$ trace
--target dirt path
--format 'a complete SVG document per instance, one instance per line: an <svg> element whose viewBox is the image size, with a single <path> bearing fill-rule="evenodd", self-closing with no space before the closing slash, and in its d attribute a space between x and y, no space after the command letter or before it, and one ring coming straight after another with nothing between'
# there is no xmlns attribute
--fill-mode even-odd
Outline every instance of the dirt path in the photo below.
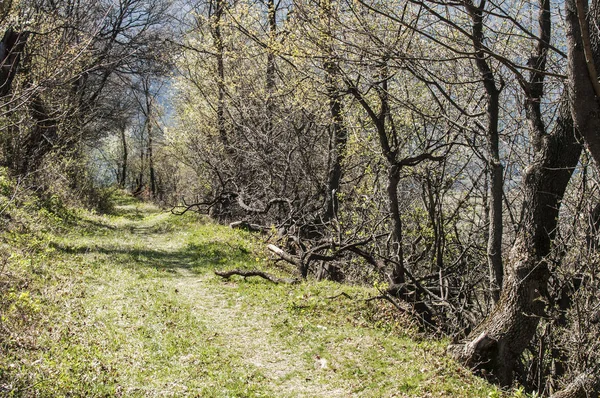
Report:
<svg viewBox="0 0 600 398"><path fill-rule="evenodd" d="M352 393L342 388L328 385L321 380L314 377L314 373L328 371L315 362L308 367L304 358L308 352L293 351L284 343L278 342L272 327L273 315L262 311L248 311L240 302L244 299L240 296L232 306L229 297L207 285L207 278L199 278L193 275L185 268L178 270L182 276L174 284L183 297L191 303L194 315L208 322L215 336L227 343L227 349L239 356L248 365L259 369L278 396L315 397L351 397Z"/></svg>
<svg viewBox="0 0 600 398"><path fill-rule="evenodd" d="M216 269L247 268L269 269L261 243L247 233L212 224L196 217L177 217L148 205L131 201L121 205L114 216L86 215L71 233L50 235L47 249L21 261L33 270L29 288L33 293L19 294L21 313L35 321L30 328L28 342L17 345L0 362L0 391L23 397L315 397L441 397L499 396L497 392L444 357L444 343L414 339L387 308L364 300L377 292L364 287L311 282L294 285L278 285L256 278L224 280L213 273Z"/></svg>
<svg viewBox="0 0 600 398"><path fill-rule="evenodd" d="M320 377L322 373L331 371L325 363L314 361L308 364L305 357L310 356L309 351L301 348L293 350L284 342L279 341L272 325L278 315L276 311L244 305L247 298L238 294L231 295L238 285L233 282L227 282L209 272L205 273L193 272L184 258L170 265L176 273L169 283L171 290L177 291L177 306L189 308L191 316L208 325L211 333L207 338L211 343L217 340L223 344L222 350L240 359L247 366L256 368L265 378L264 382L268 384L276 396L305 397L351 397L352 393L342 387L329 385ZM152 218L132 222L124 228L136 236L131 240L142 242L141 246L144 250L164 253L175 252L185 247L187 234L179 231L157 234L152 233L152 226L158 225L157 220Z"/></svg>

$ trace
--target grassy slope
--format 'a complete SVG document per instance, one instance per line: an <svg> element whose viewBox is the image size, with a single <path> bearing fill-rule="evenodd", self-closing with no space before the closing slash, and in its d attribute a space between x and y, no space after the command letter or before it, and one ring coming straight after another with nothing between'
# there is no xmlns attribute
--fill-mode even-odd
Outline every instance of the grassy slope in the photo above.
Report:
<svg viewBox="0 0 600 398"><path fill-rule="evenodd" d="M1 281L11 288L2 290L0 332L0 396L107 396L290 397L495 396L500 393L444 357L444 343L417 338L387 311L384 304L362 300L376 293L372 289L313 282L296 285L275 285L260 279L223 281L211 271L237 267L262 268L265 263L260 247L248 234L209 224L195 217L176 217L145 204L124 200L117 209L120 214L108 217L84 214L66 234L59 231L39 232L24 243L19 235L13 235Z"/></svg>

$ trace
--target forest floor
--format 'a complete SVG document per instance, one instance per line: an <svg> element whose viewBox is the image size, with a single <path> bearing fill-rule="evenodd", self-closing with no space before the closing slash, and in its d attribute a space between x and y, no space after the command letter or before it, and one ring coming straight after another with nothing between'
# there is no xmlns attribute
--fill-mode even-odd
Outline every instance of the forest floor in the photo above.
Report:
<svg viewBox="0 0 600 398"><path fill-rule="evenodd" d="M382 301L365 301L378 293L377 289L311 281L294 285L276 284L257 278L223 280L214 274L214 270L237 268L273 270L258 236L216 225L196 215L177 216L131 199L122 198L111 216L80 213L68 228L42 229L25 237L15 233L3 239L4 260L0 268L1 309L0 334L0 396L83 397L495 397L503 394L444 356L446 341L426 340Z"/></svg>

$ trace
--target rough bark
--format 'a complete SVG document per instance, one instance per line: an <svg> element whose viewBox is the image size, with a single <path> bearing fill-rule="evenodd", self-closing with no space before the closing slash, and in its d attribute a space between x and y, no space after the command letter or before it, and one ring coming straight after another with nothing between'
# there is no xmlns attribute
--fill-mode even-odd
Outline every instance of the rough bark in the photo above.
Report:
<svg viewBox="0 0 600 398"><path fill-rule="evenodd" d="M337 192L339 191L342 175L342 164L347 142L347 132L344 124L342 112L343 109L340 95L335 83L335 75L333 71L336 68L329 63L324 66L328 74L327 80L328 84L328 95L329 99L331 123L330 127L331 131L331 145L330 152L331 160L329 166L326 199L325 212L322 218L324 223L334 218L338 208Z"/></svg>
<svg viewBox="0 0 600 398"><path fill-rule="evenodd" d="M490 170L490 182L489 209L490 213L489 218L487 251L490 285L490 290L494 301L498 302L503 281L502 239L503 233L503 215L502 211L503 189L503 167L498 156L498 136L497 134L490 138L489 146L491 147L489 164Z"/></svg>
<svg viewBox="0 0 600 398"><path fill-rule="evenodd" d="M331 139L332 143L331 150L331 163L329 167L327 184L326 203L324 207L325 211L323 215L323 222L327 222L335 217L338 207L338 199L337 194L339 190L342 177L342 163L347 141L347 133L343 122L341 100L333 93L329 93L330 97L330 107L332 120L331 129Z"/></svg>
<svg viewBox="0 0 600 398"><path fill-rule="evenodd" d="M540 148L524 176L522 218L521 226L505 267L504 282L500 298L493 311L468 337L463 343L449 346L449 350L454 357L466 365L477 370L485 370L492 379L505 386L511 385L516 362L534 335L540 318L544 313L549 273L546 257L550 252L552 242L557 227L558 213L565 190L582 151L564 105L555 131L541 139Z"/></svg>
<svg viewBox="0 0 600 398"><path fill-rule="evenodd" d="M403 232L401 216L397 190L400 179L400 167L394 164L389 167L388 174L388 180L387 191L389 207L392 223L392 253L394 256L395 263L396 263L392 273L392 282L396 285L401 285L405 283L405 278L404 255L402 244L403 236Z"/></svg>
<svg viewBox="0 0 600 398"><path fill-rule="evenodd" d="M525 102L524 102L531 140L535 151L539 151L541 147L543 138L546 132L546 128L542 117L541 106L541 101L544 91L544 87L545 73L551 33L550 0L538 0L539 10L538 20L539 38L535 52L529 60L529 65L532 69L530 76L525 88Z"/></svg>

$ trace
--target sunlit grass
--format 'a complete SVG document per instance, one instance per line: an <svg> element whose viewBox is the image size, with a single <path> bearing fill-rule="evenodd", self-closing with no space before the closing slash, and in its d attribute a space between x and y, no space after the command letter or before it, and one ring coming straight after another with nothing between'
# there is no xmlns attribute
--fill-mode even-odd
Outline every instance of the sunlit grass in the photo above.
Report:
<svg viewBox="0 0 600 398"><path fill-rule="evenodd" d="M377 292L373 289L314 281L296 285L275 285L260 279L233 278L227 282L214 275L215 268L268 268L261 242L248 233L215 225L197 215L176 216L122 196L112 215L78 214L79 221L67 231L47 233L36 242L21 241L7 263L6 275L11 275L10 291L3 292L2 337L0 341L0 395L58 397L65 396L182 397L292 397L495 396L500 392L458 367L444 355L445 342L430 341L417 334L408 319L400 317L384 303L364 300Z"/></svg>

